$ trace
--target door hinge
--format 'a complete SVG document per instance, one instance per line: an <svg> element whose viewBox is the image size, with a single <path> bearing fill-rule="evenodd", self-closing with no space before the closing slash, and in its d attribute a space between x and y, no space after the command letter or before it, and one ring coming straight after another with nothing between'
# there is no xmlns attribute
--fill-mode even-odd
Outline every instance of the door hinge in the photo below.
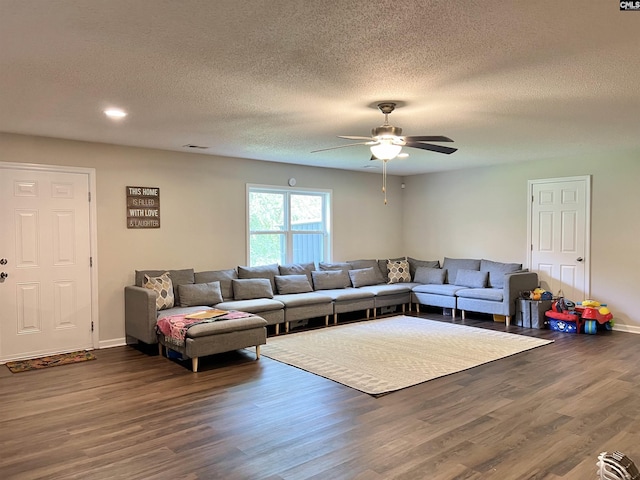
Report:
<svg viewBox="0 0 640 480"><path fill-rule="evenodd" d="M94 266L93 265L92 257L90 257L90 261L89 264L90 262L90 267Z"/></svg>
<svg viewBox="0 0 640 480"><path fill-rule="evenodd" d="M95 331L94 330L94 323L95 322L91 321L91 332Z"/></svg>
<svg viewBox="0 0 640 480"><path fill-rule="evenodd" d="M91 202L91 192L88 192L88 201Z"/></svg>

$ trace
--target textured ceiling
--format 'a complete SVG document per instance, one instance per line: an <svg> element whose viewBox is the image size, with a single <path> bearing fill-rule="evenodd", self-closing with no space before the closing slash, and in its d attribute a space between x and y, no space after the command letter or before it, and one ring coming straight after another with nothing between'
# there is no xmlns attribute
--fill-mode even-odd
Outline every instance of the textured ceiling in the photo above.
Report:
<svg viewBox="0 0 640 480"><path fill-rule="evenodd" d="M182 151L186 143L210 147L197 153L357 170L372 165L366 145L312 154L313 150L350 143L336 135L367 135L385 119L375 107L377 101L396 100L404 104L390 116L390 123L403 128L405 135L445 135L453 138L459 151L449 156L405 147L410 157L389 162L389 173L400 175L597 152L605 159L617 149L637 149L640 105L640 12L621 12L616 0L460 0L456 1L224 0L0 0L0 131ZM118 123L108 120L101 111L116 105L130 114Z"/></svg>

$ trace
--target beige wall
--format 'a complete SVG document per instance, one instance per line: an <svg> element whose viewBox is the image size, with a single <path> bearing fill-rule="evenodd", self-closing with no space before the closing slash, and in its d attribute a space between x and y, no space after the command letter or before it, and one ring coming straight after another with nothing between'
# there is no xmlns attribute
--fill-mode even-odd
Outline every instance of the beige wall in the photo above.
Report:
<svg viewBox="0 0 640 480"><path fill-rule="evenodd" d="M297 187L333 190L333 259L338 260L395 256L401 254L402 193L399 177L389 178L389 204L384 207L381 189L381 176L375 174L332 170L187 153L171 152L5 134L0 134L0 162L14 162L87 167L96 169L97 190L100 341L107 344L124 339L124 313L123 286L133 283L135 269L192 268L199 270L229 268L246 264L245 205L246 183L286 186L290 177L297 178ZM161 229L134 230L126 228L126 204L125 189L127 185L159 187L161 194Z"/></svg>
<svg viewBox="0 0 640 480"><path fill-rule="evenodd" d="M636 213L640 202L640 190L637 183L640 178L640 161L636 151L614 157L604 154L575 158L568 157L504 166L497 166L409 177L405 178L404 244L406 255L442 260L444 256L481 258L527 263L527 182L534 179L592 175L591 297L608 304L613 312L619 328L640 333L640 313L635 296L640 285L640 216Z"/></svg>
<svg viewBox="0 0 640 480"><path fill-rule="evenodd" d="M638 153L618 156L594 155L590 158L566 158L510 165L389 179L389 205L382 204L380 175L235 159L5 134L0 134L0 161L89 167L96 169L97 186L100 338L103 343L117 342L124 337L123 287L133 282L134 269L192 267L197 270L225 268L246 264L245 223L245 191L247 183L286 186L289 177L297 178L298 186L333 190L334 259L377 258L406 254L417 258L442 260L444 256L485 258L526 263L527 181L532 179L592 174L592 248L591 257L592 297L609 304L620 327L640 333L640 317L634 300L640 271L640 218L636 212L640 199L636 183L640 176ZM161 187L161 229L157 230L130 230L126 228L125 189L129 185ZM406 190L400 190L401 179L406 182Z"/></svg>

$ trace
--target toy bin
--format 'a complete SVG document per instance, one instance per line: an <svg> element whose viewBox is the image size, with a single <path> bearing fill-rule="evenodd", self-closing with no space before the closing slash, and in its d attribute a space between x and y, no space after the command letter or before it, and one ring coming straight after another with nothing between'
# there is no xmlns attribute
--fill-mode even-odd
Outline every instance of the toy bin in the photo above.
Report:
<svg viewBox="0 0 640 480"><path fill-rule="evenodd" d="M526 299L521 299L517 301L516 316L516 325L524 327L541 329L545 328L545 312L551 309L552 304L552 300L546 300L538 301Z"/></svg>

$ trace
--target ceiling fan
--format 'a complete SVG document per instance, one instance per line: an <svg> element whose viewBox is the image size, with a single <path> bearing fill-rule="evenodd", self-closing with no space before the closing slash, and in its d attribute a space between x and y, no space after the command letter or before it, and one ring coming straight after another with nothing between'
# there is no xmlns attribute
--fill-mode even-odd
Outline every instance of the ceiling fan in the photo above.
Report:
<svg viewBox="0 0 640 480"><path fill-rule="evenodd" d="M338 136L341 138L352 140L364 140L360 142L317 150L310 152L312 153L360 145L369 145L372 155L371 160L379 159L385 161L395 158L400 154L403 146L432 151L439 153L448 154L454 153L458 149L450 147L438 145L425 142L453 142L453 140L445 136L402 136L402 128L389 125L388 116L396 109L396 103L392 102L382 102L378 104L379 110L384 114L385 120L383 125L372 129L372 137L356 136Z"/></svg>

